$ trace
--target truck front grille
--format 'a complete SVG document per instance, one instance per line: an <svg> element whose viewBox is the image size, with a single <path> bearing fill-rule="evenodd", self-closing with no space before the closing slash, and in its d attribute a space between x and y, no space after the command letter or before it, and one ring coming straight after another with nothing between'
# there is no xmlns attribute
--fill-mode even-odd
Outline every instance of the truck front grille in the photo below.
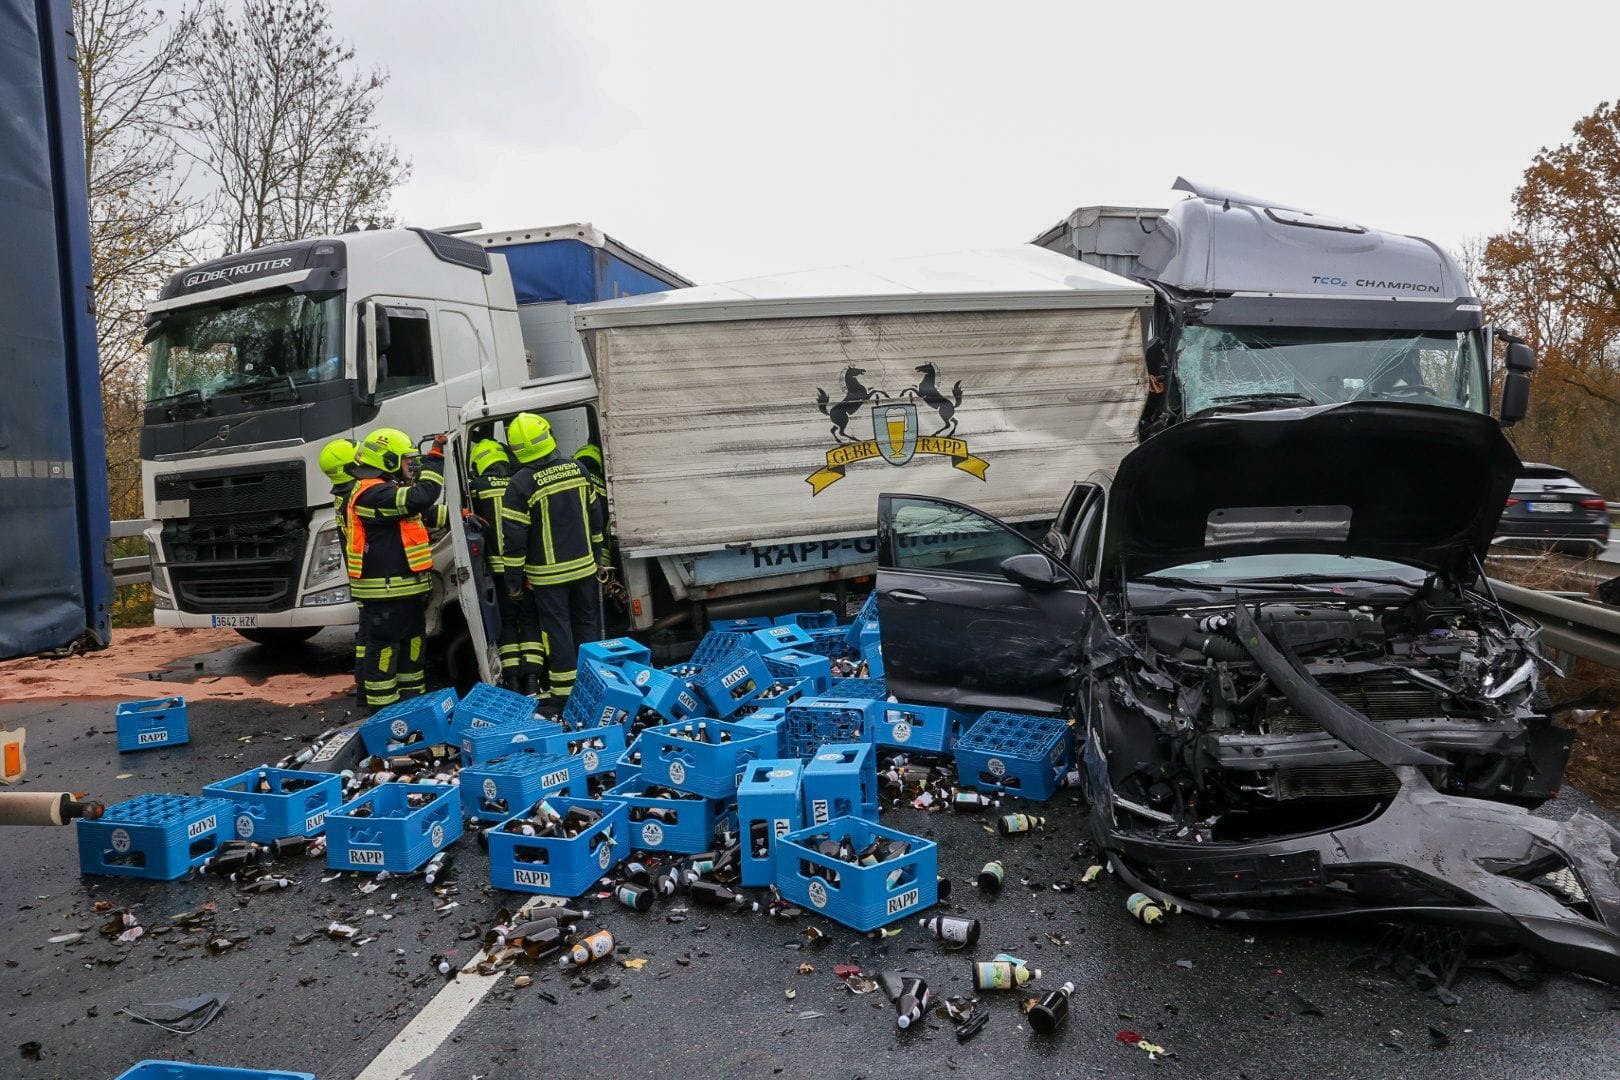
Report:
<svg viewBox="0 0 1620 1080"><path fill-rule="evenodd" d="M309 531L300 514L261 514L224 521L170 522L163 528L162 551L179 610L192 613L258 613L288 609L293 605Z"/></svg>
<svg viewBox="0 0 1620 1080"><path fill-rule="evenodd" d="M180 502L187 505L186 516L192 519L281 510L302 510L307 507L304 468L301 462L284 462L243 469L221 469L161 475L155 478L154 489L158 502Z"/></svg>

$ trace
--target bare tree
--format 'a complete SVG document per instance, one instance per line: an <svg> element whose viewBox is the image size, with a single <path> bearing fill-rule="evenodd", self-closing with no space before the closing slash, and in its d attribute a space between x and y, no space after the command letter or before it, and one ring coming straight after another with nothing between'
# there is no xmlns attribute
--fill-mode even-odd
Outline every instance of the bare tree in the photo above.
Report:
<svg viewBox="0 0 1620 1080"><path fill-rule="evenodd" d="M410 173L391 144L377 136L376 104L388 76L382 69L356 70L354 49L335 38L326 0L243 0L240 17L234 19L220 0L214 0L203 14L201 33L184 56L193 89L174 111L189 152L209 175L215 186L211 207L215 237L228 250L236 251L366 223L387 223L388 196Z"/></svg>
<svg viewBox="0 0 1620 1080"><path fill-rule="evenodd" d="M166 279L187 258L187 245L202 221L196 198L187 194L185 173L175 165L180 156L170 136L170 120L182 90L177 61L198 35L198 16L184 11L171 18L144 0L74 0L73 9L90 215L91 278L99 351L109 469L109 494L115 518L140 516L139 435L145 398L144 307Z"/></svg>

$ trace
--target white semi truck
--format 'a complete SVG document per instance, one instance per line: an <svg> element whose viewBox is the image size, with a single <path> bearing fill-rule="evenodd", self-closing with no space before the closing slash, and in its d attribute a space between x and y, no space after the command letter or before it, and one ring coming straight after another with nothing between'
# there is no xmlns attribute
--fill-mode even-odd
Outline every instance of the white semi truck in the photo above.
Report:
<svg viewBox="0 0 1620 1080"><path fill-rule="evenodd" d="M150 378L142 441L142 477L157 625L181 627L228 626L267 646L300 642L325 626L355 623L326 479L317 467L319 451L329 441L388 425L418 435L446 430L466 400L579 364L571 307L602 298L689 285L686 279L585 224L466 236L416 229L364 231L269 247L194 266L176 274L149 308ZM449 592L441 586L450 564L448 539L439 539L436 600L430 609L430 628L437 631Z"/></svg>

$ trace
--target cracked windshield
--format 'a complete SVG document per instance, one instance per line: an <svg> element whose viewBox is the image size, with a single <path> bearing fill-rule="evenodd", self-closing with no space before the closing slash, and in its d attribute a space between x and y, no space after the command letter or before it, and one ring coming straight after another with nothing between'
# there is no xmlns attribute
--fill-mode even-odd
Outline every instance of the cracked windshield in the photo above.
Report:
<svg viewBox="0 0 1620 1080"><path fill-rule="evenodd" d="M282 295L185 309L163 319L150 332L151 352L148 397L149 402L193 391L208 395L269 382L308 384L341 376L341 298L338 292Z"/></svg>
<svg viewBox="0 0 1620 1080"><path fill-rule="evenodd" d="M1220 327L1188 325L1182 333L1178 357L1185 416L1213 408L1244 409L1315 405L1355 400L1405 400L1480 411L1486 409L1475 337L1466 333L1424 333L1313 328Z"/></svg>

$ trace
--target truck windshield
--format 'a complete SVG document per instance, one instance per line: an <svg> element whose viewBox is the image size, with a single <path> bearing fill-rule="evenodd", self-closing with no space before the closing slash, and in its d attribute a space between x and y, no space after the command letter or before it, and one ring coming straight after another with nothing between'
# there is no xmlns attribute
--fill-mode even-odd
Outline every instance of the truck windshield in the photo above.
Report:
<svg viewBox="0 0 1620 1080"><path fill-rule="evenodd" d="M1210 409L1237 410L1326 404L1354 400L1407 400L1484 412L1486 408L1476 334L1352 329L1206 326L1191 324L1184 327L1177 350L1177 369L1186 417Z"/></svg>
<svg viewBox="0 0 1620 1080"><path fill-rule="evenodd" d="M148 401L154 401L196 391L206 396L273 381L306 384L338 378L343 374L341 341L342 321L341 293L279 294L197 306L167 313L150 334L151 354Z"/></svg>

